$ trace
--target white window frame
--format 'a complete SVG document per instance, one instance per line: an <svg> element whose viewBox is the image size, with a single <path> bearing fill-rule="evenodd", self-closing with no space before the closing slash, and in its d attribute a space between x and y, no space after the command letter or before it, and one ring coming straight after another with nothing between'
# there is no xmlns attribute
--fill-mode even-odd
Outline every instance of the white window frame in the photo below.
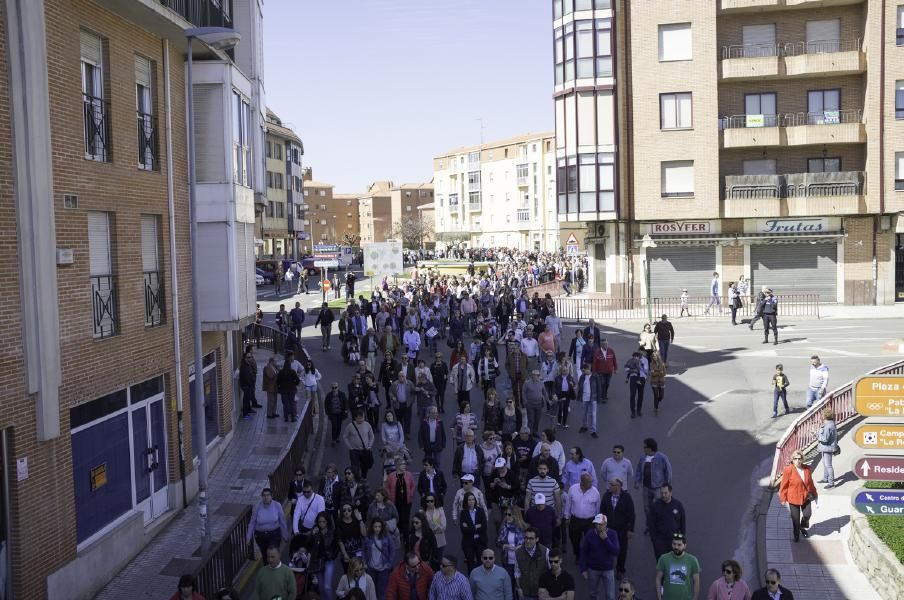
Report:
<svg viewBox="0 0 904 600"><path fill-rule="evenodd" d="M660 24L658 28L659 56L659 62L689 61L693 59L693 45L692 24L689 22L677 23ZM684 49L680 48L677 44L684 44Z"/></svg>
<svg viewBox="0 0 904 600"><path fill-rule="evenodd" d="M693 197L695 195L694 184L694 161L690 160L683 160L679 161L661 161L661 193L663 198Z"/></svg>
<svg viewBox="0 0 904 600"><path fill-rule="evenodd" d="M660 94L660 126L662 130L684 130L693 128L693 101L691 92L673 92ZM687 110L684 110L686 102ZM671 105L667 104L671 101Z"/></svg>

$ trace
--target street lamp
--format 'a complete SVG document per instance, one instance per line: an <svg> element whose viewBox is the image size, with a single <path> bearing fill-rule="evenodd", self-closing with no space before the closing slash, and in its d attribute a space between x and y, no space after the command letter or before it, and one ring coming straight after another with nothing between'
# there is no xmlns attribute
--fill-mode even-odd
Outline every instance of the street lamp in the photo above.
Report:
<svg viewBox="0 0 904 600"><path fill-rule="evenodd" d="M187 39L187 112L188 130L187 134L189 183L191 258L192 276L192 326L194 341L194 399L192 405L192 423L197 424L204 412L203 357L199 283L201 276L201 268L198 257L198 227L196 189L194 128L192 54L193 41L197 39L212 48L225 51L234 47L241 39L240 34L232 29L221 27L201 27L188 29L184 32ZM202 530L201 556L206 556L211 546L211 534L207 492L208 484L207 448L203 434L199 442L193 435L193 446L197 449L199 462L198 467L198 507L201 518Z"/></svg>

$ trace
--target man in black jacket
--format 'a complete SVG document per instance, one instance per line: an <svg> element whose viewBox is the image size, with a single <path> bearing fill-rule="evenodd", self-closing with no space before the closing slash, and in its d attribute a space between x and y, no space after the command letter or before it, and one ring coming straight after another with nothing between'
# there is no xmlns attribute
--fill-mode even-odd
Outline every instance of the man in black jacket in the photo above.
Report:
<svg viewBox="0 0 904 600"><path fill-rule="evenodd" d="M252 352L246 352L240 367L239 378L240 387L242 391L242 400L243 404L242 417L249 416L256 412L253 406L258 404L255 395L255 390L257 371L257 366Z"/></svg>
<svg viewBox="0 0 904 600"><path fill-rule="evenodd" d="M440 414L445 414L444 407L444 397L448 381L449 373L449 369L442 352L436 352L435 356L435 360L430 366L430 371L436 391L436 402L438 410Z"/></svg>
<svg viewBox="0 0 904 600"><path fill-rule="evenodd" d="M348 407L347 395L340 390L338 382L331 383L331 390L326 395L324 402L325 411L331 423L332 445L335 446L339 439L342 428L342 424L345 418Z"/></svg>
<svg viewBox="0 0 904 600"><path fill-rule="evenodd" d="M327 303L324 302L318 314L315 324L315 326L320 324L322 340L322 350L326 351L330 349L331 326L335 318L333 311L329 308Z"/></svg>
<svg viewBox="0 0 904 600"><path fill-rule="evenodd" d="M417 485L417 489L421 502L422 511L431 508L442 508L444 499L447 489L447 485L444 475L440 470L436 468L437 461L429 457L424 459L423 464L424 468L419 475ZM432 495L435 499L434 506L428 506L426 501L427 497Z"/></svg>
<svg viewBox="0 0 904 600"><path fill-rule="evenodd" d="M619 577L624 576L626 569L626 560L629 536L633 534L635 523L635 511L633 501L629 493L623 490L624 482L618 477L613 477L609 482L609 490L603 496L601 503L601 512L607 517L608 527L617 533L619 541L619 551L616 568L616 572Z"/></svg>
<svg viewBox="0 0 904 600"><path fill-rule="evenodd" d="M674 533L686 533L686 516L683 504L672 497L672 485L664 484L660 489L660 498L654 501L650 509L650 517L649 530L654 549L655 559L671 551L672 538Z"/></svg>
<svg viewBox="0 0 904 600"><path fill-rule="evenodd" d="M752 593L752 600L769 600L778 597L782 600L793 600L794 597L791 591L780 585L781 580L781 576L778 570L771 568L766 570L765 575L765 586Z"/></svg>

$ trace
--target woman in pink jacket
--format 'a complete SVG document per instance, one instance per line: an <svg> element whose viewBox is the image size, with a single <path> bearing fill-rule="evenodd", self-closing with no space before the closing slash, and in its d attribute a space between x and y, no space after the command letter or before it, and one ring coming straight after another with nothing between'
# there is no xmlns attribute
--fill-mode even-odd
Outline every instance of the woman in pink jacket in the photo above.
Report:
<svg viewBox="0 0 904 600"><path fill-rule="evenodd" d="M708 592L707 600L751 600L751 591L745 582L742 578L740 565L737 561L729 559L722 562L722 576L714 581L711 585Z"/></svg>
<svg viewBox="0 0 904 600"><path fill-rule="evenodd" d="M415 488L415 482L411 473L407 471L407 464L403 461L397 461L396 466L396 471L389 474L386 478L384 485L384 489L390 503L396 507L399 516L398 527L402 540L408 539L411 509Z"/></svg>

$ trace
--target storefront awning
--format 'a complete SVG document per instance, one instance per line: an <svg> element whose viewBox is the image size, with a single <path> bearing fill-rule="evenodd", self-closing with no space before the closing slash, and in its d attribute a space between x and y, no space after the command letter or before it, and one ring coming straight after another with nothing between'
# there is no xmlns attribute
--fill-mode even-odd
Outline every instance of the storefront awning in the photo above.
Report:
<svg viewBox="0 0 904 600"><path fill-rule="evenodd" d="M840 238L844 237L844 232L824 232L816 233L796 232L775 234L769 233L730 233L695 236L679 235L654 235L650 237L657 246L715 245L783 244L814 243L835 243ZM645 239L639 237L634 237L634 247L640 247Z"/></svg>

